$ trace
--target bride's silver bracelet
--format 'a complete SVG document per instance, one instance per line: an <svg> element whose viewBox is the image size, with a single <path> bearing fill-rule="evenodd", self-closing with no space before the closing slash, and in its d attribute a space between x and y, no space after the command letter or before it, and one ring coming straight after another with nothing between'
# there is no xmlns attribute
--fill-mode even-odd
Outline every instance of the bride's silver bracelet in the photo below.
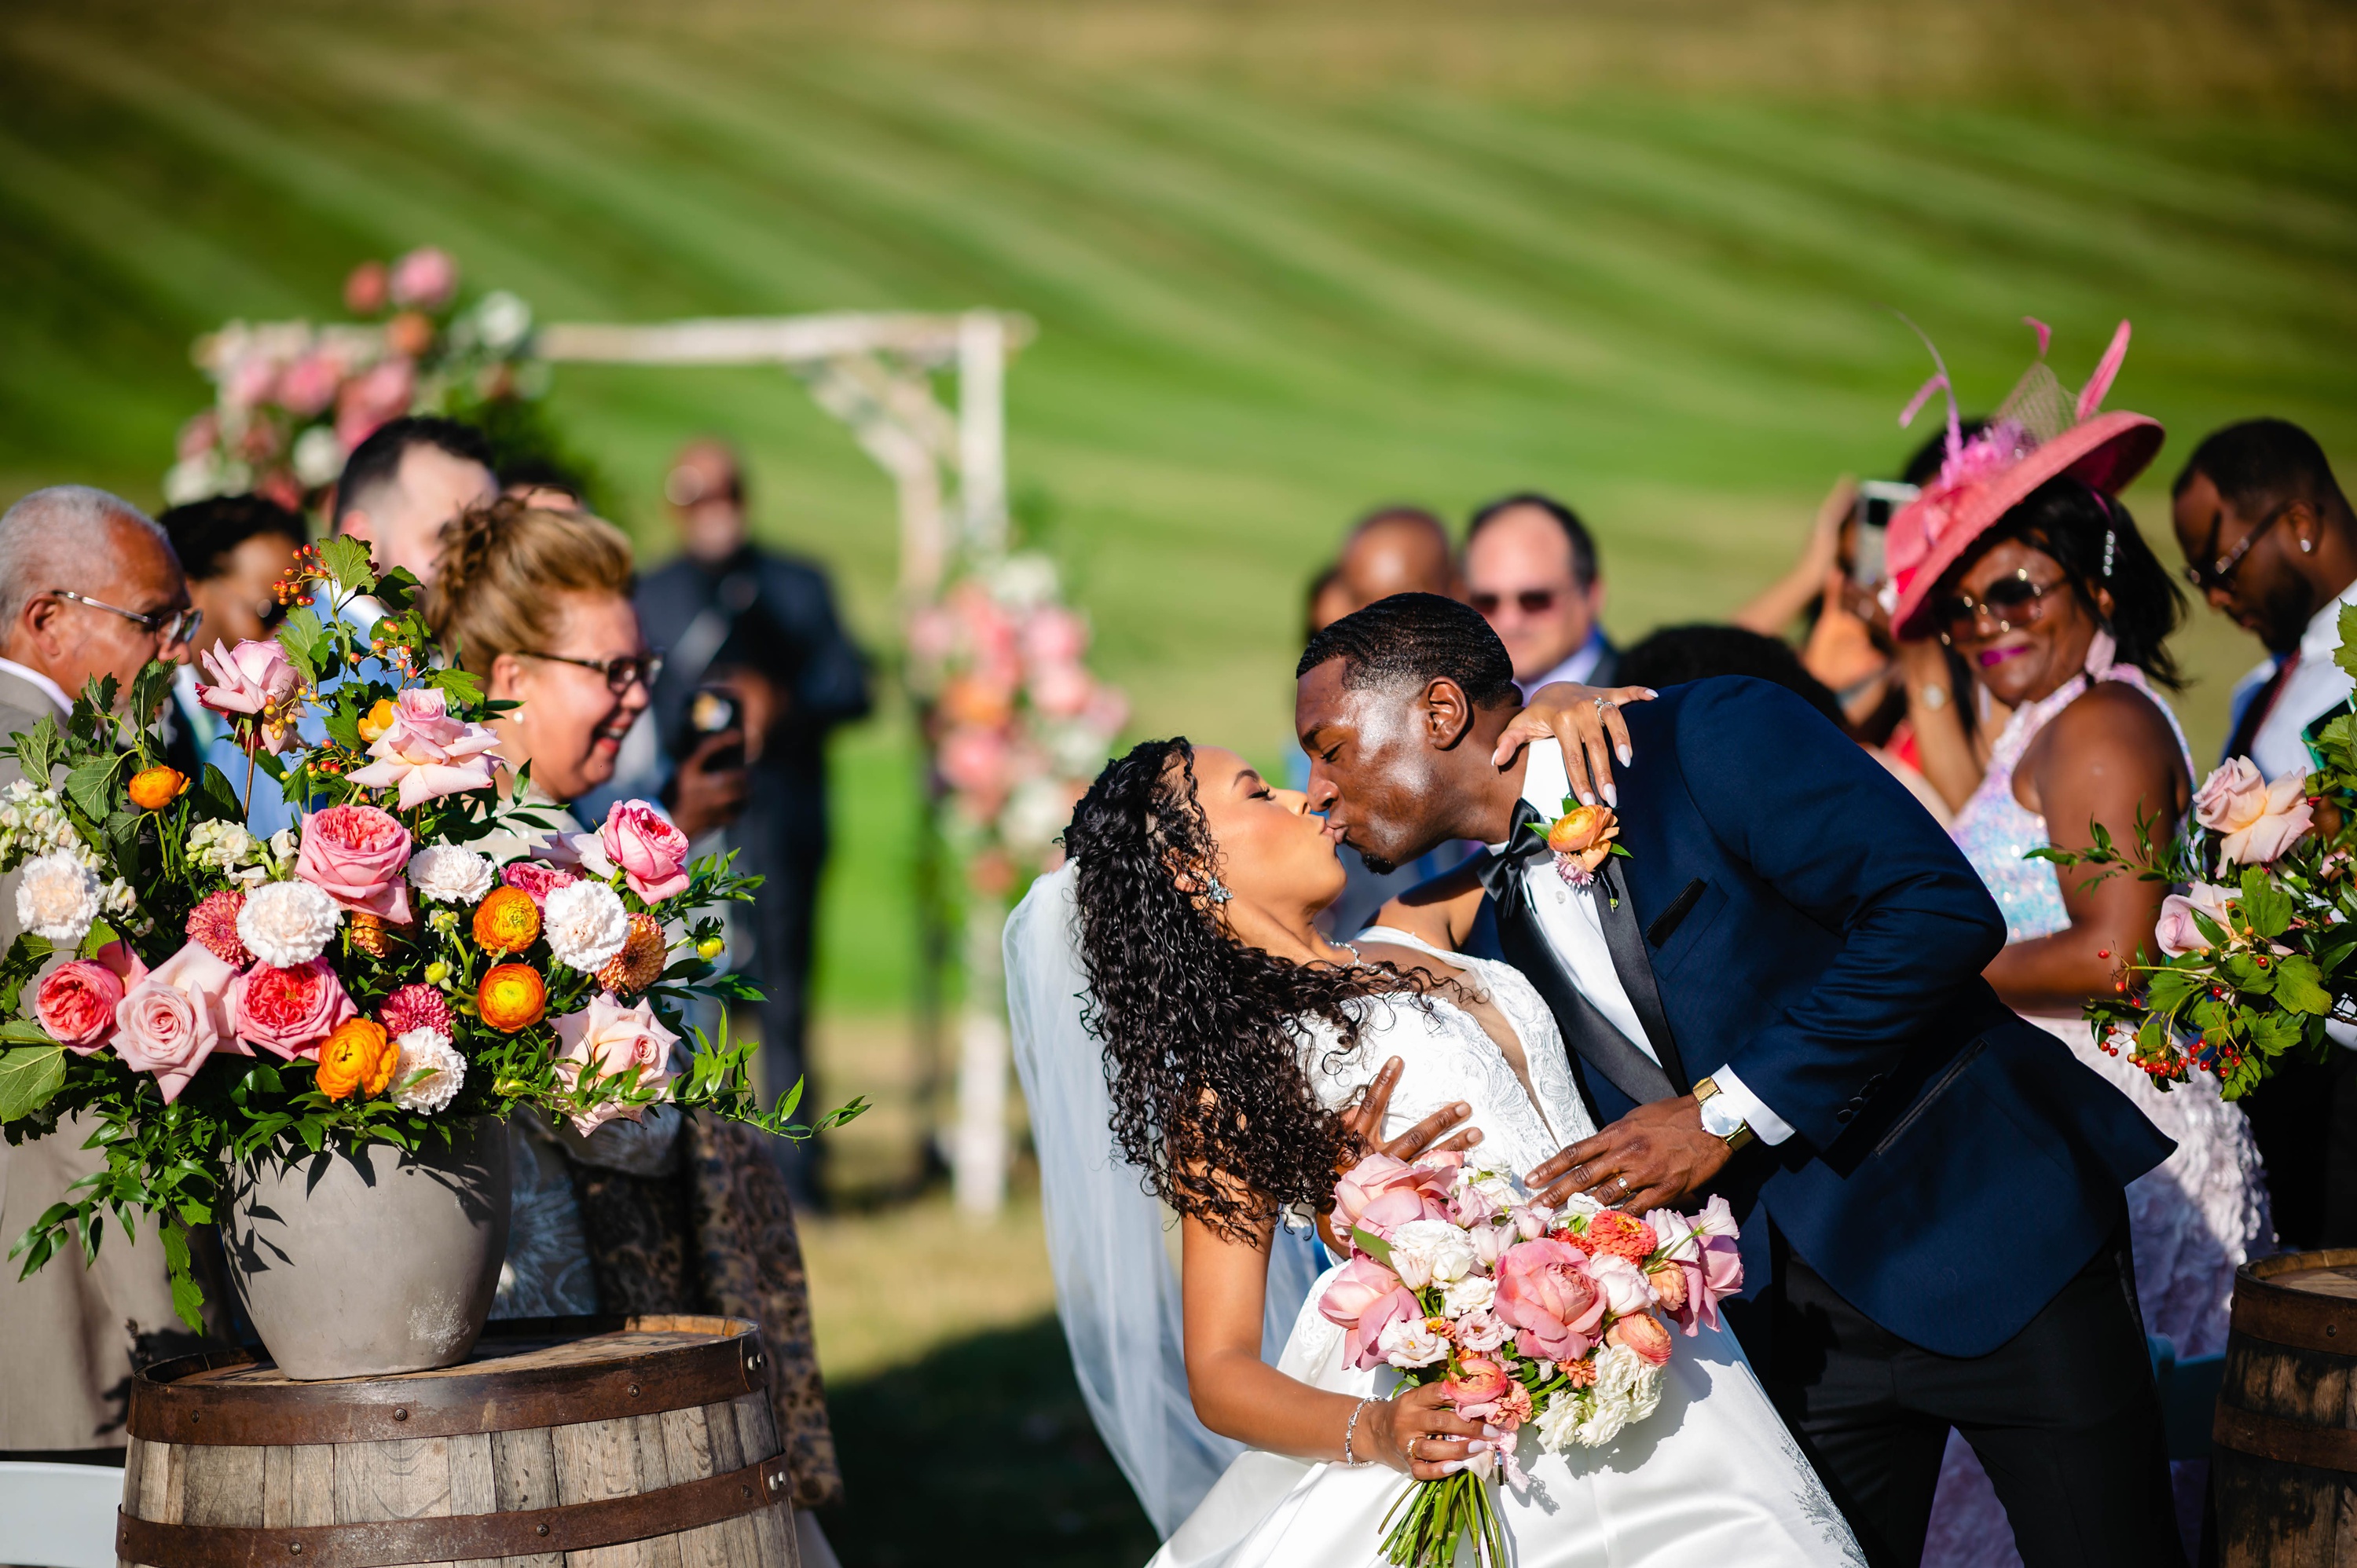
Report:
<svg viewBox="0 0 2357 1568"><path fill-rule="evenodd" d="M1379 1402L1374 1397L1361 1398L1346 1426L1344 1440L1344 1464L1350 1467L1361 1467L1372 1463L1372 1459L1361 1459L1355 1455L1352 1444L1356 1424L1367 1405Z"/></svg>

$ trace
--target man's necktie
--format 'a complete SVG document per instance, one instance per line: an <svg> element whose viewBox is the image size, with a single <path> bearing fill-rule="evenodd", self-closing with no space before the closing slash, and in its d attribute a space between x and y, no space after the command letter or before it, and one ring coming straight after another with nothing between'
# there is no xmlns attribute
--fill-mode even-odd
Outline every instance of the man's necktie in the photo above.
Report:
<svg viewBox="0 0 2357 1568"><path fill-rule="evenodd" d="M1634 1103L1644 1103L1684 1093L1682 1065L1672 1072L1638 1048L1587 1000L1573 981L1569 970L1537 921L1525 884L1534 865L1544 865L1543 875L1554 875L1540 812L1527 801L1520 801L1509 842L1478 868L1478 875L1493 900L1501 948L1506 959L1529 979L1546 1002L1570 1050ZM1605 929L1617 970L1657 1051L1669 1037L1665 1023L1657 1036L1615 942L1613 917L1608 915ZM1659 1000L1634 923L1634 912L1623 895L1619 914L1637 945L1635 968L1642 974L1641 991L1658 1017ZM1663 1060L1678 1063L1674 1041Z"/></svg>

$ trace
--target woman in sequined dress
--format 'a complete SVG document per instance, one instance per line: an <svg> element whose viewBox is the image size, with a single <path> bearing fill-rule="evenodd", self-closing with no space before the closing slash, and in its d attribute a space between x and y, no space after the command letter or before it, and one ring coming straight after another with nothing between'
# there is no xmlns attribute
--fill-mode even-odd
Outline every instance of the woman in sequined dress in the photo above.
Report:
<svg viewBox="0 0 2357 1568"><path fill-rule="evenodd" d="M1981 781L1950 830L1994 894L2007 921L2008 944L1985 972L2003 998L2127 1093L2179 1149L2127 1191L2137 1288L2148 1331L2170 1338L2181 1358L2223 1349L2234 1269L2273 1240L2259 1158L2245 1119L2206 1075L2162 1092L2122 1055L2099 1049L2080 1012L2084 1001L2113 989L2115 967L2140 949L2151 953L2163 886L2026 857L2050 843L2084 844L2090 821L2132 843L2142 813L2164 841L2188 809L2192 780L2184 734L2158 690L2179 683L2163 642L2183 613L2178 590L2116 499L2072 476L2050 478L1979 534L1939 579L1918 622L1963 656L1991 699L2013 709ZM1940 1568L2018 1563L2001 1507L1968 1446L1953 1433L1924 1561ZM2207 1464L2177 1466L2179 1521L2197 1530Z"/></svg>

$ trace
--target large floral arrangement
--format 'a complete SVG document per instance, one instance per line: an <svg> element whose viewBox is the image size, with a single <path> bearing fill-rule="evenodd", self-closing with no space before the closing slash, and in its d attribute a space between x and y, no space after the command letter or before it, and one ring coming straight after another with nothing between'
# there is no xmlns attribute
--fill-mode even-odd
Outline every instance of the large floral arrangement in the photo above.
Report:
<svg viewBox="0 0 2357 1568"><path fill-rule="evenodd" d="M910 683L929 701L938 773L945 788L945 835L965 861L970 883L983 895L1000 897L1031 875L1054 867L1059 854L1055 842L1128 716L1123 693L1092 676L1083 663L1091 635L1086 619L1061 601L1055 567L1043 556L1019 553L970 571L957 578L939 602L918 614L910 632Z"/></svg>
<svg viewBox="0 0 2357 1568"><path fill-rule="evenodd" d="M410 413L468 413L545 389L545 367L531 357L533 314L527 303L510 292L491 291L460 307L458 268L447 252L426 246L392 263L362 263L346 281L345 304L361 320L317 326L306 321L250 324L238 320L198 340L193 358L217 388L215 406L189 419L179 434L177 462L163 480L166 499L175 505L223 494L257 493L298 511L335 482L350 452L383 423Z"/></svg>
<svg viewBox="0 0 2357 1568"><path fill-rule="evenodd" d="M755 999L744 980L718 970L721 904L749 900L755 883L711 856L688 864L686 838L644 801L619 802L595 832L543 834L545 820L500 799L493 713L472 675L439 662L404 572L377 576L364 546L344 538L307 553L280 586L295 607L274 639L205 653L199 700L233 724L250 758L242 783L211 766L191 779L160 761L147 725L174 680L172 665L149 664L119 707L112 679L83 693L63 726L48 716L9 743L26 776L0 799L0 870L20 872L16 904L24 930L0 964L0 1124L11 1144L52 1133L79 1113L106 1157L103 1174L48 1210L16 1246L28 1273L74 1241L94 1255L107 1214L128 1229L138 1211L161 1218L177 1302L193 1325L199 1294L189 1276L187 1228L212 1221L227 1163L381 1141L406 1147L527 1104L588 1130L662 1101L704 1108L791 1136L799 1088L764 1113L747 1075L748 1047L697 1037L680 1071L678 1008L692 998ZM263 843L242 826L255 769L277 778L301 824ZM329 593L373 595L389 611L364 643ZM536 848L501 866L481 850L492 835Z"/></svg>
<svg viewBox="0 0 2357 1568"><path fill-rule="evenodd" d="M1356 1369L1394 1368L1409 1386L1444 1381L1453 1408L1504 1434L1456 1475L1411 1486L1386 1517L1385 1561L1424 1568L1448 1568L1469 1541L1473 1560L1497 1568L1510 1561L1490 1487L1495 1479L1527 1489L1514 1450L1525 1424L1547 1452L1608 1445L1656 1409L1674 1340L1663 1313L1690 1337L1719 1323L1717 1304L1742 1288L1737 1228L1724 1198L1713 1197L1698 1217L1660 1208L1641 1219L1576 1196L1561 1213L1527 1200L1508 1173L1460 1154L1432 1153L1412 1165L1380 1154L1364 1158L1338 1182L1333 1223L1351 1255L1318 1300L1321 1316L1345 1330L1344 1360Z"/></svg>
<svg viewBox="0 0 2357 1568"><path fill-rule="evenodd" d="M2357 801L2357 714L2343 711L2315 731L2314 770L2266 779L2249 757L2232 757L2203 780L2183 831L2157 843L2149 822L2140 822L2135 845L2123 845L2094 823L2088 849L2032 852L2061 865L2085 864L2168 885L2152 952L2117 953L2114 993L2090 1002L2085 1012L2102 1049L2126 1057L2163 1089L2205 1071L2218 1079L2223 1097L2235 1100L2270 1074L2272 1060L2292 1051L2320 1057L2328 1050L2327 1023L2357 1021L2357 841L2350 810ZM2357 607L2341 611L2339 666L2357 675Z"/></svg>

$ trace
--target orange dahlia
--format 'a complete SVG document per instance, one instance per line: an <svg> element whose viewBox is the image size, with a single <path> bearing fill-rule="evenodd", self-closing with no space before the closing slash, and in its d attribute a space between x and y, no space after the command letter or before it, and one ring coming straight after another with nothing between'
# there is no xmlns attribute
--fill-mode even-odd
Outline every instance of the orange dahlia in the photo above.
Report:
<svg viewBox="0 0 2357 1568"><path fill-rule="evenodd" d="M539 908L529 894L516 887L501 886L490 893L475 911L472 925L473 938L485 950L498 954L520 952L530 946L539 934L543 924Z"/></svg>
<svg viewBox="0 0 2357 1568"><path fill-rule="evenodd" d="M529 965L512 962L497 965L487 972L480 983L477 998L479 1014L484 1023L502 1032L513 1034L540 1021L544 1015L546 999L546 985L538 972Z"/></svg>
<svg viewBox="0 0 2357 1568"><path fill-rule="evenodd" d="M338 1026L319 1046L317 1084L331 1100L381 1094L390 1083L398 1060L399 1049L382 1025L364 1017L353 1017Z"/></svg>
<svg viewBox="0 0 2357 1568"><path fill-rule="evenodd" d="M1590 1217L1585 1235L1568 1238L1589 1252L1618 1255L1632 1262L1641 1262L1658 1248L1660 1242L1649 1223L1618 1210L1607 1209Z"/></svg>
<svg viewBox="0 0 2357 1568"><path fill-rule="evenodd" d="M133 777L127 789L132 801L145 811L159 811L188 788L188 778L169 766L156 765L141 770Z"/></svg>
<svg viewBox="0 0 2357 1568"><path fill-rule="evenodd" d="M601 985L619 994L633 994L645 991L662 976L669 948L660 923L651 915L641 912L631 915L624 950L598 970L597 977Z"/></svg>

